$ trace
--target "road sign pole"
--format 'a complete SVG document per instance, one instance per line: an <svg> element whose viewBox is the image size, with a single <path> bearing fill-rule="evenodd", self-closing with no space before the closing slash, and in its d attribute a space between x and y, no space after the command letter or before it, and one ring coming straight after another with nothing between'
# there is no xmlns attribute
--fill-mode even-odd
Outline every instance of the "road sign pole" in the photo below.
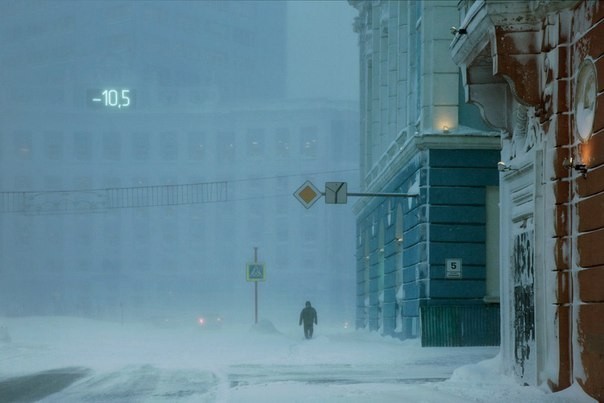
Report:
<svg viewBox="0 0 604 403"><path fill-rule="evenodd" d="M359 192L347 192L347 182L325 182L325 192L322 192L315 187L310 181L306 181L303 185L294 192L294 197L296 197L305 208L309 208L320 198L324 195L326 204L346 204L348 196L375 197L404 197L408 198L419 197L419 193L393 193Z"/></svg>
<svg viewBox="0 0 604 403"><path fill-rule="evenodd" d="M258 281L254 281L254 296L255 316L255 324L259 323L258 322ZM254 247L254 262L256 265L258 261L257 258L257 253L258 247Z"/></svg>
<svg viewBox="0 0 604 403"><path fill-rule="evenodd" d="M258 282L256 281L254 282L255 296L255 324L259 323L258 322Z"/></svg>

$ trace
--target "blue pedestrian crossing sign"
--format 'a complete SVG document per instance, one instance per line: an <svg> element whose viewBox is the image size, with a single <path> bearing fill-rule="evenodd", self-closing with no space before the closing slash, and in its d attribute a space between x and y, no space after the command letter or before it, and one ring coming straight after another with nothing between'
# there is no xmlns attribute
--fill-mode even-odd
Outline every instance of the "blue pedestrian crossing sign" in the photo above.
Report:
<svg viewBox="0 0 604 403"><path fill-rule="evenodd" d="M265 281L266 277L266 272L264 263L246 263L246 277L247 281L257 282L258 281Z"/></svg>

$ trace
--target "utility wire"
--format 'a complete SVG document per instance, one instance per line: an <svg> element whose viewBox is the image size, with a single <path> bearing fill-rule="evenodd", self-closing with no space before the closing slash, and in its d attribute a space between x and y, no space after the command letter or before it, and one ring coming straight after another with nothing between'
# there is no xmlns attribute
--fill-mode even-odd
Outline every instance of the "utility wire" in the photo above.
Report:
<svg viewBox="0 0 604 403"><path fill-rule="evenodd" d="M237 179L225 180L228 182L243 182L261 180L270 180L282 178L301 177L306 177L319 175L332 174L344 173L349 172L357 172L360 170L358 169L335 170L331 171L325 171L315 172L296 174L289 174L279 175L264 177L258 177L241 179Z"/></svg>

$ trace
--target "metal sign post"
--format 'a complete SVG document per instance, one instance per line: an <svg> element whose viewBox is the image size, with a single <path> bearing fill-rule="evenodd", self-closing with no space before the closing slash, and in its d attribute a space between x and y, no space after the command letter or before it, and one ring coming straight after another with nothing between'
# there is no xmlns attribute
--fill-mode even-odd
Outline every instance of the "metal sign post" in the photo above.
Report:
<svg viewBox="0 0 604 403"><path fill-rule="evenodd" d="M259 323L258 322L258 281L265 281L265 277L266 273L264 264L258 262L258 247L254 247L254 263L247 263L246 268L246 279L250 282L254 282L254 310L255 324Z"/></svg>
<svg viewBox="0 0 604 403"><path fill-rule="evenodd" d="M254 280L254 296L255 316L255 322L253 323L257 324L258 322L258 282ZM255 247L254 250L254 263L257 263L257 247Z"/></svg>
<svg viewBox="0 0 604 403"><path fill-rule="evenodd" d="M320 191L309 181L307 181L294 192L294 197L307 209L311 207L317 200L323 196L325 196L325 204L346 204L349 196L372 197L405 197L410 198L419 197L419 194L413 193L391 193L369 192L348 192L346 182L325 182L325 192Z"/></svg>

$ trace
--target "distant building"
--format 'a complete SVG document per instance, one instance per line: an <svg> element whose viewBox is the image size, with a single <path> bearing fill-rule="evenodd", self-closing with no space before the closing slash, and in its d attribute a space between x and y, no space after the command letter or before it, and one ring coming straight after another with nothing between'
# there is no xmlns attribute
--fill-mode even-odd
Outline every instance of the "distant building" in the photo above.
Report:
<svg viewBox="0 0 604 403"><path fill-rule="evenodd" d="M459 69L452 61L448 50L452 37L450 28L458 22L456 2L420 1L350 1L359 13L354 25L359 35L361 95L361 189L368 193L407 193L418 197L365 197L354 205L357 221L357 328L366 328L402 338L421 337L423 345L470 345L499 343L498 163L500 152L500 135L484 125L476 108L465 104Z"/></svg>
<svg viewBox="0 0 604 403"><path fill-rule="evenodd" d="M354 240L354 219L349 209L329 209L321 204L306 211L291 195L307 179L322 187L324 180L347 180L354 189L358 181L358 116L356 104L321 100L292 102L285 99L285 4L277 2L40 2L0 4L1 39L0 146L0 314L80 314L112 318L122 312L131 317L144 317L175 308L183 310L234 309L245 313L250 285L245 282L245 263L253 259L253 247L259 247L259 258L267 265L267 281L261 285L261 302L275 310L313 298L313 304L351 315L349 291L355 281L345 268L355 265L352 253L338 252Z"/></svg>
<svg viewBox="0 0 604 403"><path fill-rule="evenodd" d="M460 23L454 23L466 33L456 35L451 46L451 55L462 71L466 100L479 106L486 121L502 132L501 218L502 316L502 358L505 371L516 376L520 383L549 386L556 391L577 383L597 401L604 401L604 303L604 214L604 100L602 96L604 71L604 3L597 1L487 1L459 1Z"/></svg>
<svg viewBox="0 0 604 403"><path fill-rule="evenodd" d="M46 110L86 111L98 104L91 103L95 90L128 89L132 92L132 107L149 112L172 110L188 111L210 106L250 101L282 99L286 94L286 5L280 2L168 1L147 2L94 0L85 2L32 0L27 2L3 2L1 16L0 79L4 82L0 105L10 109L24 108L31 111L38 105Z"/></svg>
<svg viewBox="0 0 604 403"><path fill-rule="evenodd" d="M319 185L335 178L356 184L354 131L357 116L351 104L311 102L293 104L282 102L277 105L226 111L222 113L146 114L101 111L84 114L38 114L35 122L23 115L1 123L4 135L0 138L3 191L18 196L25 195L25 202L2 215L2 298L11 313L96 313L121 302L142 312L179 302L207 301L209 296L227 305L230 291L237 301L246 290L244 264L253 258L253 246L258 246L261 259L267 263L269 280L263 286L281 300L308 299L303 290L317 289L317 298L340 307L347 301L344 294L328 296L331 289L340 290L344 269L354 261L351 254L337 253L346 238L353 242L353 216L341 209L318 205L306 211L291 194L307 179ZM189 188L176 185L203 184L224 180L224 187L200 189L200 197L188 195ZM92 128L81 132L63 123L67 118L85 116ZM144 127L140 130L102 131L106 118L117 127ZM104 188L125 199L117 209L113 200L106 200ZM38 298L23 300L23 289L34 290ZM223 192L212 196L203 192Z"/></svg>

